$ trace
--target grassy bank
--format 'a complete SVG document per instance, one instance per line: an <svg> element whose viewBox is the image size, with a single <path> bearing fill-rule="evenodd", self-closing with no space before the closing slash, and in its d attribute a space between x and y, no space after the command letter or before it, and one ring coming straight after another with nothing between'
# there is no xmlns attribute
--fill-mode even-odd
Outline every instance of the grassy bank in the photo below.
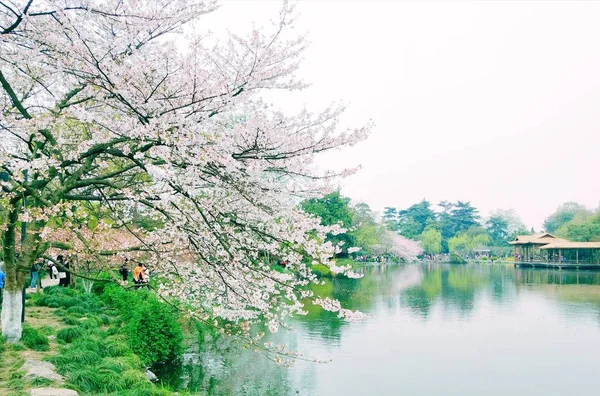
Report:
<svg viewBox="0 0 600 396"><path fill-rule="evenodd" d="M158 396L176 394L166 388L152 383L146 378L145 371L146 367L158 364L168 364L177 360L182 352L183 336L177 313L170 306L159 302L153 294L144 290L127 290L114 286L110 286L103 290L96 290L97 294L85 294L79 290L55 287L45 288L43 293L28 295L27 317L22 340L15 344L7 344L0 340L0 394L10 396L28 395L27 389L43 386L50 386L74 389L81 395ZM64 384L39 379L27 381L21 368L26 359L46 360L54 364L58 373L65 377Z"/></svg>

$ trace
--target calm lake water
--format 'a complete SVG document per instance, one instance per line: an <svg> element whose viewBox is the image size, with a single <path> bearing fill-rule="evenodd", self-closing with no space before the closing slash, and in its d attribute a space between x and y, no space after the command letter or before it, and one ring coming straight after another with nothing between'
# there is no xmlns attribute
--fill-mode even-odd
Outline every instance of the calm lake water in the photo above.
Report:
<svg viewBox="0 0 600 396"><path fill-rule="evenodd" d="M359 323L340 322L333 314L312 308L308 316L293 323L297 332L277 335L278 340L308 356L333 360L327 364L298 362L290 369L279 367L260 355L228 345L186 355L187 364L171 375L180 378L180 387L216 395L462 395L595 395L600 393L600 272L515 269L512 265L488 264L453 265L439 264L410 264L366 268L361 280L331 279L317 291L341 300L344 306L371 314L369 318Z"/></svg>

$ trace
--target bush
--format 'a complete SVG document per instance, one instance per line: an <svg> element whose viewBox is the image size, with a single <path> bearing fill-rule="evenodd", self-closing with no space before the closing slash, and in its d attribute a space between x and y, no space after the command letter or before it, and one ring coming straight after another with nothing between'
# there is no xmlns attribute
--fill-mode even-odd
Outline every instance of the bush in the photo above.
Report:
<svg viewBox="0 0 600 396"><path fill-rule="evenodd" d="M466 262L466 261L463 257L456 253L450 253L450 258L449 262L453 264L465 264Z"/></svg>
<svg viewBox="0 0 600 396"><path fill-rule="evenodd" d="M49 349L49 344L48 337L42 334L35 329L29 326L23 326L22 339L23 344L24 344L31 349L39 351L45 351Z"/></svg>
<svg viewBox="0 0 600 396"><path fill-rule="evenodd" d="M135 353L139 355L143 362L149 365L156 364L165 364L177 361L183 351L183 334L181 326L177 321L177 317L172 308L167 305L162 303L155 299L151 299L141 304L135 306L134 312L127 326L127 333L129 345Z"/></svg>
<svg viewBox="0 0 600 396"><path fill-rule="evenodd" d="M70 343L74 341L74 340L83 336L85 332L81 327L69 327L62 329L58 332L56 336L57 340L65 343Z"/></svg>

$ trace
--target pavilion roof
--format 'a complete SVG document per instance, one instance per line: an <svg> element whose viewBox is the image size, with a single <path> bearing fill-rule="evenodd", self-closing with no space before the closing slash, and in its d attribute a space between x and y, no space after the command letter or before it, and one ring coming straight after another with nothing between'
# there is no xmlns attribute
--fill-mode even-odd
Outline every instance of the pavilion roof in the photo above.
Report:
<svg viewBox="0 0 600 396"><path fill-rule="evenodd" d="M551 243L541 247L540 249L600 249L600 242L580 242L562 241Z"/></svg>
<svg viewBox="0 0 600 396"><path fill-rule="evenodd" d="M538 233L530 235L520 235L516 236L514 241L509 242L509 244L516 245L535 244L542 245L546 245L551 243L560 242L568 242L568 241L557 237L549 233L546 232L542 233Z"/></svg>

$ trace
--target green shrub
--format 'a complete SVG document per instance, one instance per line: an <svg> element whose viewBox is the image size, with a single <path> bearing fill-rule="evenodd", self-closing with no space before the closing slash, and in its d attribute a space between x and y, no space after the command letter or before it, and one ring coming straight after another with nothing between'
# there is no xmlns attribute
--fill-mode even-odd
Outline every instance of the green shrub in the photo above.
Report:
<svg viewBox="0 0 600 396"><path fill-rule="evenodd" d="M148 385L149 382L144 372L139 370L131 369L130 370L126 370L121 373L122 378L125 384L128 388L132 388L141 385Z"/></svg>
<svg viewBox="0 0 600 396"><path fill-rule="evenodd" d="M67 327L62 329L58 332L56 337L58 341L66 343L71 343L76 339L81 337L85 334L84 330L80 327Z"/></svg>
<svg viewBox="0 0 600 396"><path fill-rule="evenodd" d="M465 264L466 262L466 261L463 257L456 253L450 253L450 258L449 262L453 264Z"/></svg>
<svg viewBox="0 0 600 396"><path fill-rule="evenodd" d="M6 343L4 338L1 334L0 336L0 354L1 354L5 351L5 347Z"/></svg>
<svg viewBox="0 0 600 396"><path fill-rule="evenodd" d="M132 316L126 328L129 344L133 351L148 365L169 363L178 360L183 350L183 334L181 326L177 321L177 317L171 306L162 303L155 299L148 299L146 302L136 305Z"/></svg>
<svg viewBox="0 0 600 396"><path fill-rule="evenodd" d="M51 358L51 361L59 366L67 367L72 364L77 363L81 365L90 365L98 363L102 358L98 352L94 351L77 348L71 348L65 353Z"/></svg>
<svg viewBox="0 0 600 396"><path fill-rule="evenodd" d="M98 372L93 368L81 367L69 373L68 383L82 393L97 393L98 390L103 388L102 380L98 374Z"/></svg>
<svg viewBox="0 0 600 396"><path fill-rule="evenodd" d="M33 350L42 351L48 350L49 344L48 337L42 334L35 329L29 326L25 325L23 328L22 337L21 341L28 347Z"/></svg>
<svg viewBox="0 0 600 396"><path fill-rule="evenodd" d="M111 320L110 316L109 316L106 314L99 314L97 317L102 325L106 326L110 324Z"/></svg>
<svg viewBox="0 0 600 396"><path fill-rule="evenodd" d="M113 357L122 356L131 352L129 345L125 341L117 340L106 341L105 348L105 355Z"/></svg>

